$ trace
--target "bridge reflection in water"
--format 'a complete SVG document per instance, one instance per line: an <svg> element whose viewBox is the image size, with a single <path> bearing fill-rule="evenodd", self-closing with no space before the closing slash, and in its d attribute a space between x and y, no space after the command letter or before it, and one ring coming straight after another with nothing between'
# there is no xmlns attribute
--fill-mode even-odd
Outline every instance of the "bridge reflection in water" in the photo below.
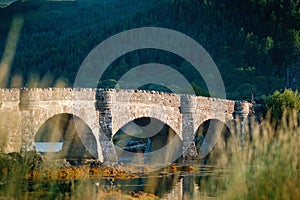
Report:
<svg viewBox="0 0 300 200"><path fill-rule="evenodd" d="M186 171L182 170L171 173L167 173L165 169L147 174L139 174L138 178L123 180L105 177L99 178L93 177L74 180L44 182L32 182L28 184L27 198L39 198L51 196L51 199L80 199L88 197L88 198L93 200L104 199L165 199L163 200L207 199L220 198L220 194L217 188L218 184L222 178L223 171L216 170L211 166L206 166L198 164L194 166L195 170L191 171ZM177 166L179 170L182 167Z"/></svg>
<svg viewBox="0 0 300 200"><path fill-rule="evenodd" d="M194 200L212 198L219 198L220 196L215 195L220 195L217 190L216 186L221 180L223 171L218 170L214 170L214 167L210 166L204 166L199 164L194 166L195 167L195 171L179 171L173 174L162 174L161 172L153 173L149 175L139 178L132 180L118 180L111 182L107 182L106 186L110 184L110 187L115 190L120 190L124 194L136 193L139 194L152 194L156 195L159 199L170 200L181 200L192 199Z"/></svg>

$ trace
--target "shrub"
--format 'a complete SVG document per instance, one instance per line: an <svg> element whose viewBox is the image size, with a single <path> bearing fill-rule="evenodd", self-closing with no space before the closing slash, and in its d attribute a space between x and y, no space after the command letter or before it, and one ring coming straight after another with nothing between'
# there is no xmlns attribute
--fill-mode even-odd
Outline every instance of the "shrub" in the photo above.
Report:
<svg viewBox="0 0 300 200"><path fill-rule="evenodd" d="M270 113L271 115L271 119L274 120L278 121L282 119L283 115L287 117L288 120L291 114L297 114L299 118L300 114L300 95L297 91L293 91L290 89L286 89L282 92L276 91L271 95L266 98L265 99L265 103L266 107Z"/></svg>

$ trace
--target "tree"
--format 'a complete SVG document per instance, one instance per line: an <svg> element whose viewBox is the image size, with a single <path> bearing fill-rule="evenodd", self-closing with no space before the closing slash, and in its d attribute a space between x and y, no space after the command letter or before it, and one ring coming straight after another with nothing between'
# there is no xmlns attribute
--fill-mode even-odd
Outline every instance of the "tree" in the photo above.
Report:
<svg viewBox="0 0 300 200"><path fill-rule="evenodd" d="M294 113L298 119L300 115L300 95L298 91L293 91L290 89L286 89L282 92L276 91L271 95L266 98L265 99L265 104L271 115L271 119L274 120L279 121L283 119L283 117L286 117L288 121L293 116Z"/></svg>

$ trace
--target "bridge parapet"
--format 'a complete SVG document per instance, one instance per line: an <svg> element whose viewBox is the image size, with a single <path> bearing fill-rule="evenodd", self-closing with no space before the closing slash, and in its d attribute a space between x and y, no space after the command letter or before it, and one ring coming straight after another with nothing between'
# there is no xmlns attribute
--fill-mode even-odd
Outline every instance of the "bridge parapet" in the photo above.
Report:
<svg viewBox="0 0 300 200"><path fill-rule="evenodd" d="M3 102L18 102L20 98L20 89L16 88L12 89L0 89L0 100L1 104Z"/></svg>
<svg viewBox="0 0 300 200"><path fill-rule="evenodd" d="M179 96L178 94L159 92L155 91L135 90L120 90L116 92L116 100L117 102L135 104L143 104L160 106L175 107L179 108Z"/></svg>
<svg viewBox="0 0 300 200"><path fill-rule="evenodd" d="M72 92L71 96L72 94L72 99L70 100L81 101L96 101L97 92L98 90L94 88L67 88ZM64 97L63 95L62 97Z"/></svg>
<svg viewBox="0 0 300 200"><path fill-rule="evenodd" d="M20 99L19 106L20 110L27 110L37 108L40 103L41 95L49 96L41 92L44 90L40 88L29 89L27 88L22 88L24 89L20 89ZM46 90L45 92L47 92Z"/></svg>
<svg viewBox="0 0 300 200"><path fill-rule="evenodd" d="M234 107L235 101L224 99L215 98L198 96L196 100L200 103L197 104L197 110L201 110L205 111L209 110L221 112L219 111L227 111L227 112L232 114L234 111Z"/></svg>
<svg viewBox="0 0 300 200"><path fill-rule="evenodd" d="M94 101L95 99L95 89L89 88L29 88L23 88L21 89L15 89L18 91L19 95L19 104L20 110L23 110L34 109L38 107L44 103L41 102L70 101L68 102L85 101Z"/></svg>

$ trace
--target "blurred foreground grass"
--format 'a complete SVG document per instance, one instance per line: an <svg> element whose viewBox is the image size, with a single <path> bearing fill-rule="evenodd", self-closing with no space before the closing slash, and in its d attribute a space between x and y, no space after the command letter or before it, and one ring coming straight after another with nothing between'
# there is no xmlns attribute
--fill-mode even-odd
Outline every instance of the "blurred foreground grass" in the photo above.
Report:
<svg viewBox="0 0 300 200"><path fill-rule="evenodd" d="M225 199L248 199L252 200L259 199L299 199L300 193L300 131L298 115L289 113L288 122L286 119L286 114L283 115L281 122L276 121L276 124L267 120L261 125L255 128L253 132L253 140L246 149L241 150L237 147L233 147L233 155L231 159L229 167L231 172L224 174L224 177L221 190L218 191L221 196Z"/></svg>

